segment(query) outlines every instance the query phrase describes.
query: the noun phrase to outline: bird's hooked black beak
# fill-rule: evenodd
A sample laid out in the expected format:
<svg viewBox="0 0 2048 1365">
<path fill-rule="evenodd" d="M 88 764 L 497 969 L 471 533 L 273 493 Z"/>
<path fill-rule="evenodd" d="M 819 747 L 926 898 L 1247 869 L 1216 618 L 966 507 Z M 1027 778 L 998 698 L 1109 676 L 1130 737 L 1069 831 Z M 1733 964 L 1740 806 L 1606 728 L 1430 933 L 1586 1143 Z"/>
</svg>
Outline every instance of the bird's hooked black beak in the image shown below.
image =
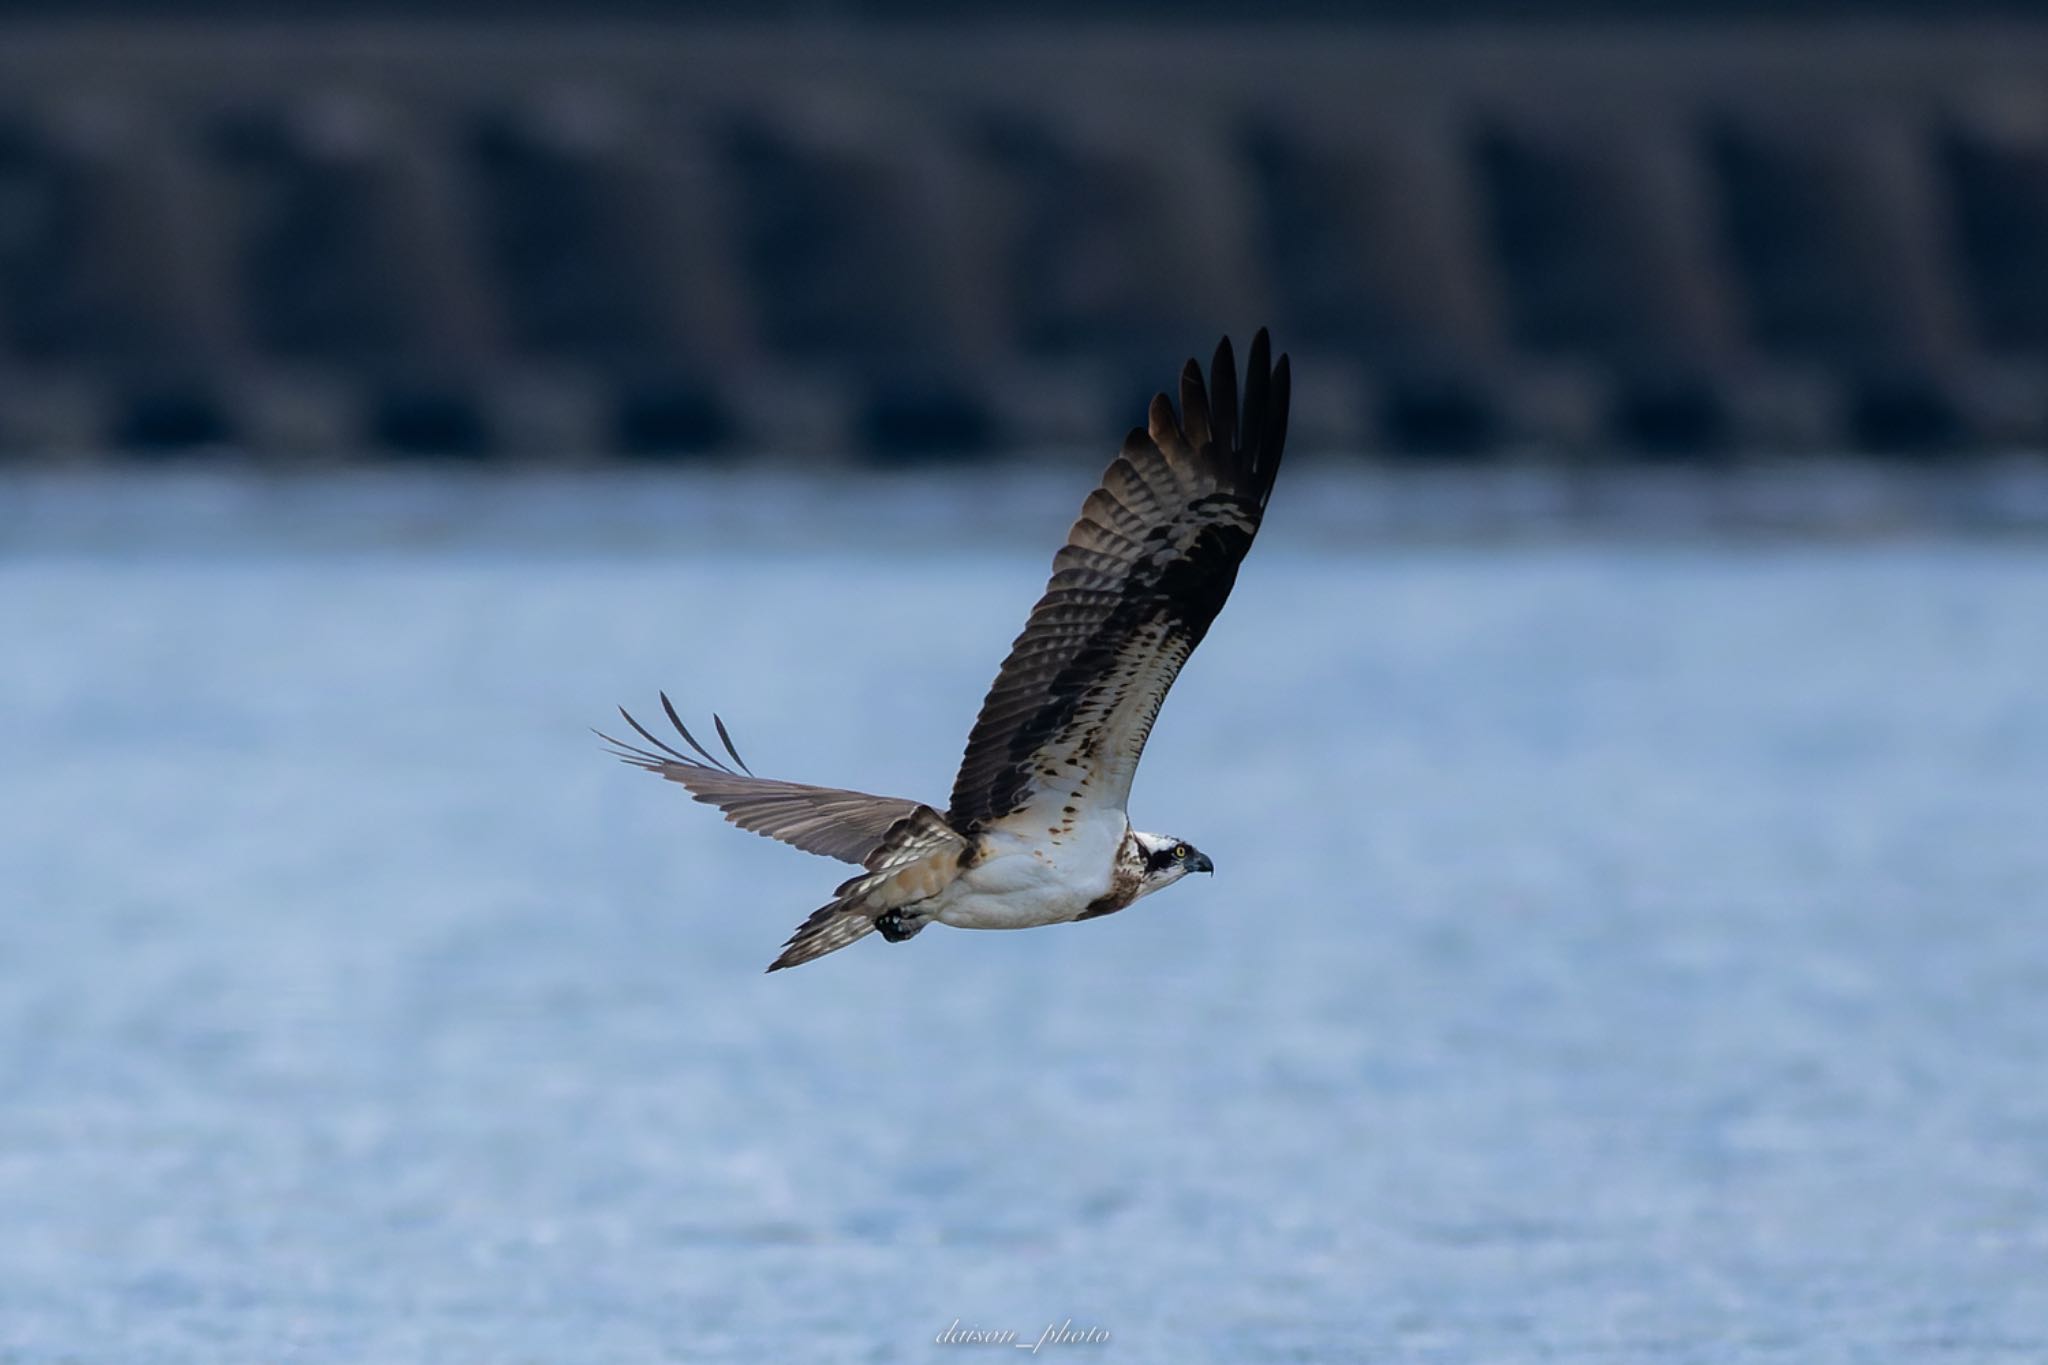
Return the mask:
<svg viewBox="0 0 2048 1365">
<path fill-rule="evenodd" d="M 1214 865 L 1207 855 L 1196 851 L 1189 860 L 1189 871 L 1214 874 Z"/>
</svg>

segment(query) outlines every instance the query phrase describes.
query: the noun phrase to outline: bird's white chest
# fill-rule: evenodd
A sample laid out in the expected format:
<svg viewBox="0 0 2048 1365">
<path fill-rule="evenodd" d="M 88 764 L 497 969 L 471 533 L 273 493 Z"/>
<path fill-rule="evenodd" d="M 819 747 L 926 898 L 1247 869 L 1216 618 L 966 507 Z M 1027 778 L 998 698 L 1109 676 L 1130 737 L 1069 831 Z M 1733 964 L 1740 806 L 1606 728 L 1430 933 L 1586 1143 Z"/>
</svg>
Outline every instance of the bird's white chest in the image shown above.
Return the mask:
<svg viewBox="0 0 2048 1365">
<path fill-rule="evenodd" d="M 1130 826 L 1120 811 L 1081 821 L 1060 836 L 1029 837 L 998 832 L 983 835 L 984 855 L 941 894 L 934 918 L 953 927 L 988 929 L 1026 928 L 1074 920 L 1109 891 L 1117 852 Z"/>
</svg>

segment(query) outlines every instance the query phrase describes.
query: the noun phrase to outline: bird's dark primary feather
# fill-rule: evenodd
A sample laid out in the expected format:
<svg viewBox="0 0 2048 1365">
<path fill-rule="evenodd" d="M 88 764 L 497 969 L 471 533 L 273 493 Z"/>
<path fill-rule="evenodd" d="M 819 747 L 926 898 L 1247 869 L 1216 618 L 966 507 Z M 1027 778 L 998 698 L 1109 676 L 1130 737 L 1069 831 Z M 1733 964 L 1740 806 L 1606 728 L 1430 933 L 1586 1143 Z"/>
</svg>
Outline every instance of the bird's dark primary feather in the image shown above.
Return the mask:
<svg viewBox="0 0 2048 1365">
<path fill-rule="evenodd" d="M 1165 693 L 1225 602 L 1263 516 L 1282 459 L 1289 395 L 1289 362 L 1269 363 L 1270 341 L 1263 328 L 1251 342 L 1241 411 L 1234 356 L 1227 338 L 1217 347 L 1206 388 L 1193 360 L 1180 374 L 1180 414 L 1163 393 L 1151 401 L 1147 427 L 1132 429 L 1054 560 L 1052 579 L 997 675 L 970 736 L 947 815 L 954 828 L 970 834 L 1029 808 L 1047 794 L 1070 805 L 1126 802 L 1130 778 Z"/>
<path fill-rule="evenodd" d="M 641 748 L 596 731 L 621 760 L 684 785 L 698 801 L 718 807 L 737 826 L 817 854 L 860 865 L 883 843 L 890 830 L 920 806 L 917 802 L 757 777 L 748 770 L 721 719 L 714 716 L 714 725 L 731 763 L 712 754 L 689 731 L 664 692 L 660 704 L 682 739 L 699 757 L 687 755 L 655 735 L 621 707 L 620 716 L 653 748 Z"/>
</svg>

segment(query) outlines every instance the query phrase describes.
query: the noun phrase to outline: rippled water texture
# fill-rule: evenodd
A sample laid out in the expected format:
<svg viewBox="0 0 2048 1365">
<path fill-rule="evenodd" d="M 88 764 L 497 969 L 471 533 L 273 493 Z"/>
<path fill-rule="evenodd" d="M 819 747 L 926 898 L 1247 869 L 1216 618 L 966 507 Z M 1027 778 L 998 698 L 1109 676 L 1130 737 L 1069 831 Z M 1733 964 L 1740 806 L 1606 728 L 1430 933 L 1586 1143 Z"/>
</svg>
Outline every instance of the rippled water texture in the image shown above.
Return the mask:
<svg viewBox="0 0 2048 1365">
<path fill-rule="evenodd" d="M 720 709 L 758 772 L 935 799 L 1081 488 L 983 502 L 901 480 L 830 487 L 712 479 L 682 484 L 192 486 L 51 495 L 0 562 L 0 1361 L 54 1362 L 748 1362 L 989 1358 L 990 1348 L 933 1344 L 951 1324 L 1035 1340 L 1049 1322 L 1110 1333 L 1040 1353 L 1070 1361 L 2043 1361 L 2048 1338 L 2048 553 L 2037 543 L 1913 539 L 1800 547 L 1713 537 L 1386 544 L 1284 502 L 1160 723 L 1133 802 L 1140 825 L 1196 840 L 1219 870 L 1105 921 L 1008 935 L 936 930 L 769 977 L 760 968 L 843 870 L 732 830 L 673 788 L 606 760 L 586 728 L 666 687 L 693 716 Z"/>
</svg>

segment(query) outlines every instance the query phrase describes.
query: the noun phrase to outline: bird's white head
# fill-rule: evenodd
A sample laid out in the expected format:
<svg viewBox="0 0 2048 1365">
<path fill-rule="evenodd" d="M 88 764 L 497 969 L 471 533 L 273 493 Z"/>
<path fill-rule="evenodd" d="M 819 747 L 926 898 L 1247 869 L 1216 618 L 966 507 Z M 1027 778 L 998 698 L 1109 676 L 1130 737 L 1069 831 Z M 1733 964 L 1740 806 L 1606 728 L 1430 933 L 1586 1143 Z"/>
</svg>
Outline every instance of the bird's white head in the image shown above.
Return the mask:
<svg viewBox="0 0 2048 1365">
<path fill-rule="evenodd" d="M 1132 831 L 1132 839 L 1143 860 L 1142 877 L 1137 896 L 1142 897 L 1172 884 L 1193 872 L 1214 873 L 1212 861 L 1187 841 L 1171 836 Z"/>
</svg>

